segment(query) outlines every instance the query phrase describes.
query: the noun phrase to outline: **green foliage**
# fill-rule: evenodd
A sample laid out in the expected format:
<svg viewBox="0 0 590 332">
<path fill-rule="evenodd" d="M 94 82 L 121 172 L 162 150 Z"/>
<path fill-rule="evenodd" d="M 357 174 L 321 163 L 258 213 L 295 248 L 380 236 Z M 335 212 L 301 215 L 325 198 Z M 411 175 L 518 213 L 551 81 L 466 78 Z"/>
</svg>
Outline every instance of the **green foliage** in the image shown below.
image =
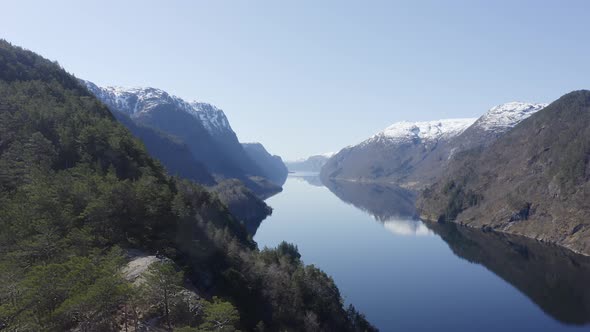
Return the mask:
<svg viewBox="0 0 590 332">
<path fill-rule="evenodd" d="M 458 215 L 460 213 L 466 209 L 477 205 L 483 200 L 483 196 L 470 189 L 466 190 L 465 185 L 466 180 L 464 178 L 459 184 L 453 180 L 448 181 L 443 187 L 442 192 L 447 196 L 447 204 L 443 214 L 440 219 L 442 221 L 450 221 L 455 219 Z"/>
<path fill-rule="evenodd" d="M 84 331 L 91 331 L 102 330 L 107 331 L 114 330 L 115 324 L 113 313 L 126 295 L 128 291 L 128 284 L 117 274 L 121 261 L 120 251 L 114 250 L 103 256 L 73 257 L 61 263 L 55 263 L 34 266 L 21 280 L 10 285 L 12 291 L 0 307 L 0 317 L 11 326 L 25 330 L 64 330 L 77 325 Z"/>
<path fill-rule="evenodd" d="M 170 316 L 171 307 L 176 302 L 182 288 L 184 276 L 182 272 L 177 272 L 173 263 L 169 262 L 158 262 L 153 264 L 149 267 L 147 275 L 145 277 L 146 293 L 151 301 L 149 302 L 156 304 L 163 313 L 168 329 L 171 329 L 172 324 Z"/>
<path fill-rule="evenodd" d="M 161 166 L 147 154 L 142 144 L 114 120 L 107 108 L 90 95 L 75 79 L 58 66 L 34 54 L 0 40 L 0 326 L 9 331 L 118 331 L 122 322 L 136 329 L 152 307 L 163 326 L 214 329 L 222 322 L 225 329 L 241 328 L 249 330 L 260 324 L 271 330 L 301 330 L 305 324 L 327 330 L 352 331 L 365 319 L 356 312 L 351 316 L 342 306 L 342 299 L 332 279 L 314 267 L 304 266 L 296 247 L 285 243 L 277 249 L 258 251 L 243 225 L 236 221 L 223 203 L 199 185 L 168 177 Z M 177 262 L 201 293 L 221 296 L 232 304 L 215 298 L 208 304 L 182 293 L 183 274 L 171 263 L 155 264 L 150 270 L 144 286 L 137 289 L 120 276 L 124 253 L 118 248 L 130 248 L 162 253 Z"/>
<path fill-rule="evenodd" d="M 235 307 L 231 303 L 223 301 L 216 297 L 213 297 L 212 303 L 207 303 L 204 308 L 204 323 L 199 327 L 203 330 L 208 331 L 236 331 L 235 326 L 239 321 L 239 314 Z"/>
</svg>

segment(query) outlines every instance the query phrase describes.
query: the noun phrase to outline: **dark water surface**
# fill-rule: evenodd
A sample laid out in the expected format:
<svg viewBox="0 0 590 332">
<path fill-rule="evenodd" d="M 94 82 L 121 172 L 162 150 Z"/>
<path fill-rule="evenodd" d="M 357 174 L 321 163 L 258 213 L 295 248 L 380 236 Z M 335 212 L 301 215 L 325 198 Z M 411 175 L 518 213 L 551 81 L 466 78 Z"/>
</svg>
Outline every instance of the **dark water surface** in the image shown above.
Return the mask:
<svg viewBox="0 0 590 332">
<path fill-rule="evenodd" d="M 283 240 L 297 244 L 305 262 L 320 267 L 334 278 L 346 301 L 354 304 L 374 324 L 383 331 L 590 331 L 590 259 L 553 246 L 543 245 L 534 241 L 450 225 L 423 223 L 415 218 L 412 194 L 400 188 L 387 186 L 332 182 L 326 187 L 313 175 L 292 174 L 284 185 L 284 191 L 267 201 L 274 209 L 273 215 L 262 223 L 254 238 L 261 246 L 275 246 Z"/>
</svg>

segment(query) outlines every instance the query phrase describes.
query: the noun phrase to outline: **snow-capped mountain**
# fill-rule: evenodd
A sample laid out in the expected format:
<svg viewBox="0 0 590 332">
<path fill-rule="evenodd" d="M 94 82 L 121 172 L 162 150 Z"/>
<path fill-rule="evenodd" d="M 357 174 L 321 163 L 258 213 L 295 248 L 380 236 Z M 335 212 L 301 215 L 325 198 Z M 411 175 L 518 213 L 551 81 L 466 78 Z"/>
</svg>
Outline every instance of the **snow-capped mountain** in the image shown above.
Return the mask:
<svg viewBox="0 0 590 332">
<path fill-rule="evenodd" d="M 268 179 L 273 176 L 266 174 L 265 169 L 252 160 L 241 145 L 226 116 L 222 110 L 210 104 L 194 101 L 189 103 L 160 89 L 149 87 L 136 87 L 132 88 L 114 87 L 100 87 L 88 81 L 83 81 L 89 90 L 112 110 L 117 118 L 125 124 L 124 116 L 136 125 L 156 130 L 161 133 L 170 137 L 187 146 L 195 160 L 203 164 L 212 173 L 223 178 L 238 178 L 257 193 L 266 192 L 265 186 L 260 185 L 260 177 Z"/>
<path fill-rule="evenodd" d="M 199 118 L 203 124 L 210 134 L 215 135 L 225 134 L 228 131 L 233 131 L 225 114 L 222 110 L 210 104 L 196 101 L 192 101 L 190 104 L 191 108 L 190 113 Z"/>
<path fill-rule="evenodd" d="M 451 144 L 454 148 L 453 152 L 456 152 L 480 146 L 487 146 L 501 136 L 524 120 L 547 106 L 547 104 L 537 103 L 509 102 L 491 108 L 485 113 L 472 125 L 455 138 Z"/>
<path fill-rule="evenodd" d="M 435 150 L 445 145 L 451 140 L 462 133 L 478 119 L 472 118 L 463 118 L 459 119 L 450 119 L 422 122 L 397 122 L 359 144 L 347 147 L 343 149 L 327 161 L 321 170 L 321 179 L 342 179 L 363 182 L 390 182 L 397 183 L 407 176 L 426 158 Z"/>
<path fill-rule="evenodd" d="M 225 134 L 233 131 L 226 116 L 222 110 L 210 104 L 196 101 L 187 102 L 160 89 L 149 87 L 129 87 L 131 88 L 110 86 L 106 87 L 99 87 L 93 83 L 88 81 L 84 81 L 88 89 L 103 102 L 112 109 L 124 113 L 133 118 L 137 117 L 155 110 L 160 107 L 169 106 L 173 106 L 175 109 L 183 111 L 193 116 L 200 121 L 202 125 L 210 134 L 215 135 Z"/>
<path fill-rule="evenodd" d="M 380 140 L 386 140 L 392 143 L 415 142 L 430 143 L 434 143 L 441 139 L 449 139 L 460 134 L 478 119 L 473 118 L 463 118 L 459 119 L 450 119 L 422 122 L 410 122 L 404 121 L 395 123 L 375 135 L 361 144 L 368 143 Z"/>
<path fill-rule="evenodd" d="M 446 166 L 451 158 L 459 152 L 481 146 L 487 146 L 529 116 L 544 108 L 546 104 L 510 102 L 492 108 L 479 118 L 452 119 L 421 122 L 398 122 L 357 145 L 347 147 L 328 160 L 322 170 L 322 179 L 334 178 L 366 182 L 390 182 L 412 188 L 418 188 L 433 182 Z"/>
</svg>

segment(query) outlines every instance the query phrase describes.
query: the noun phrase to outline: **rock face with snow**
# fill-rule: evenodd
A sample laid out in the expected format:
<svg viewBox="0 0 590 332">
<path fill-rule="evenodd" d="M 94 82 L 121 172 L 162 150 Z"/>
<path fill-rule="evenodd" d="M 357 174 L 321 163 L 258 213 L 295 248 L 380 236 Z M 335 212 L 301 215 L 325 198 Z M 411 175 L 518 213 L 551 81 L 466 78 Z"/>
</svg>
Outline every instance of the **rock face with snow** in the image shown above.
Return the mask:
<svg viewBox="0 0 590 332">
<path fill-rule="evenodd" d="M 386 141 L 390 143 L 394 143 L 403 144 L 408 142 L 415 143 L 419 143 L 425 145 L 437 144 L 440 140 L 447 140 L 459 134 L 472 124 L 477 119 L 468 118 L 464 119 L 452 119 L 424 122 L 409 122 L 403 121 L 394 124 L 360 144 L 369 144 L 378 141 Z"/>
<path fill-rule="evenodd" d="M 507 131 L 525 119 L 547 106 L 547 104 L 541 103 L 510 102 L 492 108 L 476 121 L 474 127 L 487 131 L 498 133 L 502 133 Z"/>
<path fill-rule="evenodd" d="M 402 122 L 396 123 L 358 145 L 345 148 L 328 161 L 322 170 L 322 178 L 327 179 L 331 178 L 367 182 L 388 182 L 414 189 L 418 189 L 434 182 L 454 155 L 463 151 L 489 145 L 519 123 L 536 112 L 544 108 L 547 104 L 537 104 L 513 102 L 493 107 L 478 119 L 454 119 L 423 122 Z"/>
<path fill-rule="evenodd" d="M 186 147 L 190 152 L 194 160 L 205 167 L 210 173 L 222 178 L 236 178 L 241 180 L 250 188 L 256 191 L 260 189 L 266 191 L 255 178 L 270 178 L 263 168 L 249 156 L 240 143 L 227 118 L 222 110 L 212 105 L 195 101 L 189 103 L 160 89 L 148 87 L 133 88 L 111 87 L 99 87 L 88 81 L 84 81 L 88 89 L 111 109 L 119 119 L 126 117 L 132 121 L 133 125 L 152 129 Z M 168 167 L 166 160 L 161 161 Z"/>
<path fill-rule="evenodd" d="M 320 172 L 321 169 L 328 160 L 330 158 L 336 154 L 333 152 L 329 152 L 318 155 L 309 156 L 309 157 L 293 161 L 288 161 L 285 163 L 287 167 L 290 172 Z"/>
</svg>

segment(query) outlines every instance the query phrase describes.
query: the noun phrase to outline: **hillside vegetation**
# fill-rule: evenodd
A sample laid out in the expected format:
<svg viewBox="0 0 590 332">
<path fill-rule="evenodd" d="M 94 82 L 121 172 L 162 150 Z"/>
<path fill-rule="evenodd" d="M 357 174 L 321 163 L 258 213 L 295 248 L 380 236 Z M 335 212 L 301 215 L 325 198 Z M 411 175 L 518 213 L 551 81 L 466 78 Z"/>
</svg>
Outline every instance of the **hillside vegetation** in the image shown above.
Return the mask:
<svg viewBox="0 0 590 332">
<path fill-rule="evenodd" d="M 167 176 L 162 167 L 147 154 L 143 145 L 115 120 L 107 108 L 59 66 L 33 53 L 0 41 L 0 329 L 10 331 L 115 331 L 135 328 L 132 317 L 166 330 L 195 331 L 223 330 L 318 331 L 367 331 L 374 330 L 354 308 L 344 309 L 342 298 L 332 279 L 317 268 L 302 264 L 296 247 L 285 243 L 274 249 L 258 250 L 243 226 L 234 220 L 225 205 L 202 187 L 187 180 L 179 181 Z M 124 253 L 130 248 L 165 256 L 173 260 L 177 265 L 156 265 L 150 275 L 147 289 L 139 290 L 121 276 L 121 269 L 125 262 Z M 203 302 L 196 307 L 182 298 L 166 296 L 175 294 L 174 287 L 183 277 L 190 278 Z M 149 311 L 130 314 L 142 301 Z"/>
</svg>

